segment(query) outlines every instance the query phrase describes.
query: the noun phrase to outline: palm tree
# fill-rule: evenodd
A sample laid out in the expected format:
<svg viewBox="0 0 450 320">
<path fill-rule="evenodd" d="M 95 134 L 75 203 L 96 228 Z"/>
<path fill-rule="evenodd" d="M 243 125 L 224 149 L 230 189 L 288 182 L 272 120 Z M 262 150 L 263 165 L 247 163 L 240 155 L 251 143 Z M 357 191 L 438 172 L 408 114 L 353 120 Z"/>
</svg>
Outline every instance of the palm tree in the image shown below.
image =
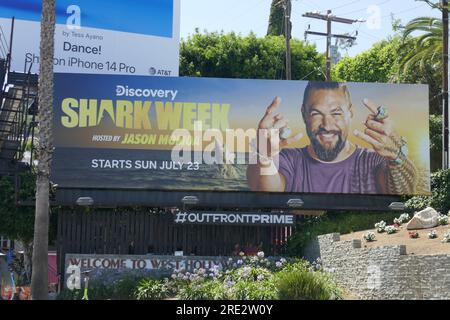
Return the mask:
<svg viewBox="0 0 450 320">
<path fill-rule="evenodd" d="M 37 171 L 36 194 L 36 207 L 33 252 L 33 264 L 31 290 L 32 299 L 37 300 L 44 300 L 48 299 L 48 242 L 49 220 L 49 183 L 50 171 L 53 149 L 52 135 L 53 107 L 53 69 L 54 47 L 55 21 L 55 0 L 42 0 L 42 18 L 41 25 L 40 60 L 39 83 L 39 113 L 38 117 L 39 127 L 39 146 L 38 148 L 39 160 Z"/>
<path fill-rule="evenodd" d="M 413 39 L 415 42 L 415 49 L 410 51 L 402 60 L 401 66 L 402 70 L 407 70 L 419 66 L 423 71 L 427 63 L 434 62 L 433 68 L 436 69 L 442 67 L 443 39 L 443 22 L 441 19 L 432 17 L 419 17 L 412 20 L 404 27 L 403 35 L 404 39 L 410 38 L 415 33 L 419 31 L 420 35 Z M 427 3 L 431 8 L 441 10 L 439 11 L 449 10 L 449 7 L 444 7 L 442 1 L 420 0 L 416 0 Z"/>
<path fill-rule="evenodd" d="M 406 39 L 410 37 L 413 33 L 420 32 L 422 33 L 414 39 L 415 44 L 415 48 L 408 53 L 402 60 L 401 67 L 404 71 L 418 66 L 423 70 L 431 61 L 439 64 L 434 66 L 436 70 L 442 63 L 443 41 L 443 23 L 441 19 L 430 17 L 419 17 L 411 21 L 404 27 L 403 38 Z"/>
</svg>

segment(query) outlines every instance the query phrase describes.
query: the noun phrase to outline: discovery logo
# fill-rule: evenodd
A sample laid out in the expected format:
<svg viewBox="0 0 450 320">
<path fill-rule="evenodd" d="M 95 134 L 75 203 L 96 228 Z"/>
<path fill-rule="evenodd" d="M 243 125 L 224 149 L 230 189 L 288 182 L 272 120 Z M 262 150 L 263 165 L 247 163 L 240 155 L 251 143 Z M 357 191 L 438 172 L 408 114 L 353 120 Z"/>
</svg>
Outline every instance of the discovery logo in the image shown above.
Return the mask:
<svg viewBox="0 0 450 320">
<path fill-rule="evenodd" d="M 169 99 L 174 102 L 178 94 L 178 90 L 151 89 L 147 89 L 131 88 L 129 86 L 117 85 L 116 88 L 116 97 L 135 97 L 142 98 L 140 97 L 147 98 L 162 98 Z"/>
</svg>

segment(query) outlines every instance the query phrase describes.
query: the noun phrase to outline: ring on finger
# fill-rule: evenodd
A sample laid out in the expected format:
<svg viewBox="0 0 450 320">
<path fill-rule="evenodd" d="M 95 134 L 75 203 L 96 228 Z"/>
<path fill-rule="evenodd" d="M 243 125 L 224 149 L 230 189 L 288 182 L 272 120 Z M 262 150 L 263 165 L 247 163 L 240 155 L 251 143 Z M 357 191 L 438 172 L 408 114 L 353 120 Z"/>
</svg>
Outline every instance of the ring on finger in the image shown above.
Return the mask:
<svg viewBox="0 0 450 320">
<path fill-rule="evenodd" d="M 378 121 L 386 119 L 389 115 L 388 113 L 388 109 L 387 108 L 383 106 L 379 106 L 377 110 L 378 111 L 375 117 L 375 120 L 379 120 Z"/>
</svg>

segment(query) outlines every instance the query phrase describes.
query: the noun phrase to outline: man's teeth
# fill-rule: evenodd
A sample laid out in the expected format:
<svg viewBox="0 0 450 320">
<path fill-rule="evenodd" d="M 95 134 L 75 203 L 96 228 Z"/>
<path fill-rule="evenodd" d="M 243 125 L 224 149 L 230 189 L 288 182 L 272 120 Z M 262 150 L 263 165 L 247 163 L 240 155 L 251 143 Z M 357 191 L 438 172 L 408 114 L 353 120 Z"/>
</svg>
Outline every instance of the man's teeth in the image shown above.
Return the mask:
<svg viewBox="0 0 450 320">
<path fill-rule="evenodd" d="M 320 135 L 326 138 L 331 138 L 335 136 L 335 134 L 322 134 Z"/>
</svg>

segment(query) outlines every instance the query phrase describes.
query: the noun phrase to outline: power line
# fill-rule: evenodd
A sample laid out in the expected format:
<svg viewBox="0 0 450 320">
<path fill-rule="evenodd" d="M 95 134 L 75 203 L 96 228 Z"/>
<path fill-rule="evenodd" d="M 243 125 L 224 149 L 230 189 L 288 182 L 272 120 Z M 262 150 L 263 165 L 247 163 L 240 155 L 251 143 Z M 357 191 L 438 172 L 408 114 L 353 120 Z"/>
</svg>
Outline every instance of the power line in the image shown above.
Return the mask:
<svg viewBox="0 0 450 320">
<path fill-rule="evenodd" d="M 366 11 L 368 7 L 366 7 L 364 8 L 352 11 L 345 13 L 341 14 L 343 15 L 347 15 L 363 11 Z M 379 3 L 373 5 L 375 6 L 381 6 L 387 3 L 393 1 L 391 0 L 385 0 Z"/>
<path fill-rule="evenodd" d="M 342 8 L 353 4 L 362 1 L 360 0 L 355 0 L 353 1 L 348 3 L 337 7 L 332 8 L 329 10 L 334 10 Z"/>
<path fill-rule="evenodd" d="M 0 33 L 1 31 L 0 39 L 3 39 L 3 41 L 1 41 L 2 46 L 4 44 L 6 48 L 8 48 L 8 45 L 5 34 L 4 33 L 2 26 L 0 24 Z M 3 42 L 4 40 L 4 43 Z"/>
<path fill-rule="evenodd" d="M 304 80 L 308 77 L 315 72 L 320 71 L 325 77 L 326 75 L 324 71 L 322 66 L 318 66 L 316 67 L 315 67 L 313 71 L 312 71 L 301 79 L 299 80 Z"/>
<path fill-rule="evenodd" d="M 317 9 L 315 8 L 319 7 L 319 9 L 321 8 L 318 4 L 310 2 L 307 0 L 302 0 L 303 3 L 308 5 L 310 7 L 314 9 Z M 324 9 L 323 9 L 320 11 L 324 11 Z"/>
<path fill-rule="evenodd" d="M 6 50 L 2 41 L 0 41 L 0 51 L 3 55 L 4 58 L 6 58 L 8 54 L 8 50 L 7 49 Z M 2 37 L 0 34 L 0 38 Z"/>
<path fill-rule="evenodd" d="M 427 4 L 423 4 L 419 5 L 419 6 L 404 10 L 396 13 L 392 13 L 388 15 L 382 16 L 382 18 L 391 17 L 393 15 L 395 16 L 396 15 L 411 11 L 415 10 L 416 9 L 420 8 L 426 5 Z"/>
<path fill-rule="evenodd" d="M 238 15 L 230 19 L 229 18 L 229 22 L 233 22 L 239 18 L 240 18 L 245 15 L 252 11 L 252 10 L 260 4 L 268 0 L 261 0 L 256 3 L 253 4 Z"/>
</svg>

